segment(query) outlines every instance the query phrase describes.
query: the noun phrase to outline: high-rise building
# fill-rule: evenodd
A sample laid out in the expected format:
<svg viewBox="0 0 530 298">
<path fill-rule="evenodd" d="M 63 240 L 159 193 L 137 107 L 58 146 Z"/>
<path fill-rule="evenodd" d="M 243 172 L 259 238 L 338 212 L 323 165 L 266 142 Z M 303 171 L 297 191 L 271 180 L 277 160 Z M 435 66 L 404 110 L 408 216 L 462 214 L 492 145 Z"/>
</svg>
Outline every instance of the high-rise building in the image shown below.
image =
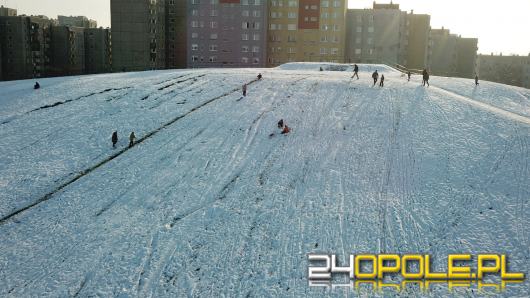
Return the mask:
<svg viewBox="0 0 530 298">
<path fill-rule="evenodd" d="M 165 17 L 165 0 L 111 0 L 111 22 L 112 26 L 113 68 L 116 71 L 139 71 L 153 69 L 162 69 L 166 67 Z"/>
<path fill-rule="evenodd" d="M 112 72 L 112 65 L 111 34 L 110 29 L 96 28 L 84 29 L 85 47 L 85 73 L 91 74 L 100 73 Z"/>
<path fill-rule="evenodd" d="M 431 32 L 431 45 L 432 49 L 431 64 L 431 72 L 436 75 L 445 76 L 456 76 L 457 72 L 458 54 L 458 36 L 454 34 L 451 34 L 449 29 L 441 28 L 443 29 L 433 29 Z"/>
<path fill-rule="evenodd" d="M 0 6 L 0 16 L 17 16 L 17 11 L 18 10 L 5 7 L 3 6 L 4 5 Z"/>
<path fill-rule="evenodd" d="M 188 44 L 187 43 L 187 4 L 188 0 L 167 0 L 166 3 L 166 68 L 186 68 L 188 60 L 187 53 Z"/>
<path fill-rule="evenodd" d="M 430 16 L 404 12 L 399 9 L 399 4 L 379 4 L 374 2 L 372 9 L 352 9 L 348 10 L 346 22 L 347 29 L 345 58 L 346 62 L 379 63 L 398 66 L 411 69 L 422 69 L 429 64 L 430 54 L 429 42 L 430 34 Z"/>
<path fill-rule="evenodd" d="M 407 46 L 406 62 L 405 66 L 409 69 L 421 70 L 426 68 L 430 68 L 430 62 L 432 53 L 432 49 L 430 45 L 431 32 L 430 19 L 430 15 L 420 14 L 415 14 L 412 12 L 407 15 Z"/>
<path fill-rule="evenodd" d="M 54 76 L 73 75 L 79 75 L 84 73 L 85 69 L 85 47 L 84 28 L 63 26 L 55 26 L 51 28 L 51 53 L 52 51 L 50 74 Z"/>
<path fill-rule="evenodd" d="M 405 64 L 406 54 L 406 35 L 401 33 L 406 32 L 406 12 L 399 11 L 399 4 L 378 4 L 374 3 L 373 9 L 354 9 L 348 10 L 347 25 L 347 61 L 369 63 L 382 63 L 392 65 L 401 64 Z"/>
<path fill-rule="evenodd" d="M 469 78 L 474 78 L 477 68 L 477 61 L 478 39 L 474 38 L 463 38 L 458 35 L 450 33 L 450 30 L 443 28 L 441 29 L 433 29 L 431 32 L 431 45 L 432 49 L 431 62 L 431 72 L 435 75 L 460 77 Z"/>
<path fill-rule="evenodd" d="M 266 57 L 267 9 L 267 0 L 212 0 L 206 1 L 188 0 L 188 48 L 187 52 L 188 60 L 187 66 L 192 68 L 199 67 L 262 67 L 266 65 Z"/>
<path fill-rule="evenodd" d="M 74 27 L 91 28 L 97 28 L 97 22 L 94 20 L 88 19 L 87 17 L 83 16 L 63 16 L 59 15 L 58 18 L 58 24 L 61 26 L 70 26 Z"/>
<path fill-rule="evenodd" d="M 302 61 L 315 62 L 344 62 L 344 57 L 346 28 L 345 22 L 347 7 L 347 0 L 272 0 L 269 5 L 268 46 L 268 66 L 276 66 L 288 62 Z"/>
<path fill-rule="evenodd" d="M 459 36 L 458 40 L 457 51 L 458 60 L 456 74 L 457 77 L 468 78 L 474 78 L 477 71 L 477 59 L 478 43 L 478 39 L 474 38 L 463 38 Z"/>
<path fill-rule="evenodd" d="M 2 54 L 2 74 L 1 76 L 2 80 L 10 80 L 25 79 L 44 76 L 48 74 L 48 69 L 50 61 L 49 54 L 50 36 L 49 38 L 51 21 L 45 18 L 40 17 L 18 16 L 8 16 L 4 17 L 0 17 L 0 46 Z"/>
</svg>

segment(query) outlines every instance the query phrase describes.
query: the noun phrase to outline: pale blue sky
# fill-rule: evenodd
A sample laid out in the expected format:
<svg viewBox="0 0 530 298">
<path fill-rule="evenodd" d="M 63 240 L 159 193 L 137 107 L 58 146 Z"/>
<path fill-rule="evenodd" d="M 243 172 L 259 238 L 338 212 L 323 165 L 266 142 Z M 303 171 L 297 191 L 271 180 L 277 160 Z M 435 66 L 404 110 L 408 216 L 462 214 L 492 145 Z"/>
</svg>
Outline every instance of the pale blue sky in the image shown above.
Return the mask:
<svg viewBox="0 0 530 298">
<path fill-rule="evenodd" d="M 433 28 L 440 28 L 444 26 L 454 33 L 460 34 L 464 37 L 479 37 L 479 52 L 488 54 L 491 52 L 508 54 L 513 53 L 527 56 L 530 52 L 530 0 L 505 0 L 501 1 L 487 0 L 400 0 L 395 2 L 400 4 L 402 9 L 409 11 L 414 8 L 415 13 L 426 13 L 431 15 L 431 24 Z M 84 15 L 90 18 L 97 20 L 99 25 L 105 27 L 110 26 L 110 0 L 0 0 L 2 5 L 18 9 L 19 14 L 42 14 L 55 18 L 58 14 L 67 15 Z M 350 8 L 370 8 L 373 0 L 350 0 Z M 388 4 L 389 0 L 377 1 Z"/>
</svg>

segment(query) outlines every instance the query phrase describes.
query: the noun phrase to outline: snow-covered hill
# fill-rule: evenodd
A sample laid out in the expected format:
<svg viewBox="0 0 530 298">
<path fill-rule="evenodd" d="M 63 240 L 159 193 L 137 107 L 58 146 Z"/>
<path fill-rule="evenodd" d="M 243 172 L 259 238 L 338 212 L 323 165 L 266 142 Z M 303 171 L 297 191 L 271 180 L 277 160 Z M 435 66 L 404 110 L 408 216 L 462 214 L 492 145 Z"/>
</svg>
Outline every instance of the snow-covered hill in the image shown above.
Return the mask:
<svg viewBox="0 0 530 298">
<path fill-rule="evenodd" d="M 306 254 L 314 252 L 334 253 L 343 256 L 353 253 L 428 253 L 443 262 L 449 253 L 507 253 L 510 259 L 511 270 L 527 272 L 530 264 L 530 90 L 486 82 L 475 88 L 473 80 L 432 77 L 429 89 L 420 85 L 421 78 L 414 76 L 410 83 L 397 71 L 382 65 L 361 65 L 360 80 L 351 80 L 351 68 L 335 65 L 305 64 L 292 64 L 273 69 L 213 69 L 127 73 L 38 80 L 43 89 L 33 91 L 33 81 L 0 82 L 0 296 L 16 297 L 35 296 L 184 296 L 217 297 L 224 296 L 289 297 L 334 295 L 341 296 L 353 290 L 308 287 Z M 453 296 L 446 287 L 435 288 L 428 294 L 413 289 L 400 293 L 404 296 Z M 529 296 L 527 283 L 507 286 L 504 296 Z M 385 74 L 385 88 L 372 87 L 370 75 L 374 68 Z M 292 130 L 289 135 L 280 135 L 276 123 L 282 118 Z M 109 136 L 116 129 L 120 136 L 117 148 L 113 150 Z M 476 296 L 476 289 L 456 288 L 455 293 Z M 128 149 L 128 134 L 134 130 L 138 143 Z M 240 88 L 249 82 L 248 95 L 242 99 Z M 254 80 L 259 71 L 264 75 L 263 81 Z"/>
</svg>

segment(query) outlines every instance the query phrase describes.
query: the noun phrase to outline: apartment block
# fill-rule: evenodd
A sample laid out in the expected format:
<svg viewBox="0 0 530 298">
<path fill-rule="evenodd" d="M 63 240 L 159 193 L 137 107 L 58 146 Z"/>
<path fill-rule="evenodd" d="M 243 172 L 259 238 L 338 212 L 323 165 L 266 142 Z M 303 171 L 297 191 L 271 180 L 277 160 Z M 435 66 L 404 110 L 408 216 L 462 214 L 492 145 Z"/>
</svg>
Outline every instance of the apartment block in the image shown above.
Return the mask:
<svg viewBox="0 0 530 298">
<path fill-rule="evenodd" d="M 51 29 L 51 50 L 52 54 L 51 59 L 50 75 L 54 76 L 73 75 L 80 75 L 84 73 L 85 69 L 85 45 L 84 28 L 63 26 L 53 26 Z"/>
<path fill-rule="evenodd" d="M 166 25 L 165 1 L 161 0 L 111 0 L 111 22 L 112 26 L 113 68 L 116 71 L 139 71 L 153 69 L 163 69 L 166 65 L 166 43 L 165 38 L 166 34 L 165 23 Z"/>
<path fill-rule="evenodd" d="M 266 67 L 267 23 L 267 1 L 263 0 L 188 0 L 188 47 L 187 51 L 188 61 L 187 65 L 191 68 L 210 67 Z"/>
<path fill-rule="evenodd" d="M 455 34 L 451 34 L 450 30 L 443 28 L 441 29 L 433 29 L 431 32 L 431 45 L 432 49 L 431 64 L 431 71 L 434 75 L 458 77 L 470 78 L 474 78 L 477 68 L 478 39 L 472 38 L 463 38 L 460 36 Z"/>
<path fill-rule="evenodd" d="M 346 33 L 345 23 L 348 0 L 270 0 L 269 4 L 268 37 L 268 54 L 267 65 L 273 67 L 284 63 L 297 61 L 318 62 L 332 62 L 343 63 L 345 55 Z"/>
<path fill-rule="evenodd" d="M 187 42 L 188 38 L 187 37 L 187 4 L 188 0 L 167 0 L 166 3 L 166 68 L 186 68 L 188 59 L 187 54 L 188 45 Z"/>
<path fill-rule="evenodd" d="M 458 41 L 457 52 L 458 60 L 456 72 L 456 77 L 469 78 L 474 78 L 477 72 L 477 59 L 478 43 L 478 39 L 474 38 L 465 38 L 459 37 Z"/>
<path fill-rule="evenodd" d="M 85 73 L 90 74 L 112 72 L 112 46 L 110 29 L 96 28 L 84 29 L 85 46 Z"/>
<path fill-rule="evenodd" d="M 406 61 L 405 65 L 408 69 L 419 70 L 430 68 L 432 50 L 430 41 L 431 35 L 430 16 L 425 14 L 414 14 L 413 11 L 407 15 L 407 20 L 406 25 L 408 29 L 406 33 L 407 37 L 407 44 Z"/>
<path fill-rule="evenodd" d="M 395 4 L 388 4 L 386 5 L 374 3 L 374 9 L 356 9 L 348 10 L 347 23 L 347 43 L 346 52 L 347 62 L 376 63 L 382 63 L 392 65 L 401 64 L 405 64 L 406 60 L 406 35 L 402 34 L 406 29 L 406 12 L 399 11 L 399 5 Z"/>
<path fill-rule="evenodd" d="M 88 19 L 87 17 L 83 16 L 63 16 L 59 15 L 58 18 L 58 25 L 63 26 L 79 27 L 86 28 L 97 28 L 97 22 L 94 20 Z"/>
<path fill-rule="evenodd" d="M 0 16 L 17 16 L 17 11 L 18 10 L 5 7 L 3 6 L 4 5 L 0 6 Z"/>
<path fill-rule="evenodd" d="M 490 54 L 492 55 L 478 55 L 478 73 L 481 80 L 491 81 L 521 87 L 530 88 L 530 56 L 512 56 L 496 55 Z"/>
<path fill-rule="evenodd" d="M 0 50 L 2 53 L 1 61 L 2 59 L 1 80 L 13 80 L 33 78 L 48 75 L 50 48 L 50 31 L 51 21 L 46 18 L 29 16 L 8 16 L 4 17 L 0 17 Z"/>
<path fill-rule="evenodd" d="M 429 63 L 431 54 L 429 45 L 430 35 L 430 16 L 404 12 L 399 9 L 399 4 L 379 4 L 374 2 L 372 9 L 351 9 L 347 11 L 346 26 L 346 43 L 345 58 L 346 62 L 377 63 L 400 66 L 411 69 L 424 69 Z"/>
</svg>

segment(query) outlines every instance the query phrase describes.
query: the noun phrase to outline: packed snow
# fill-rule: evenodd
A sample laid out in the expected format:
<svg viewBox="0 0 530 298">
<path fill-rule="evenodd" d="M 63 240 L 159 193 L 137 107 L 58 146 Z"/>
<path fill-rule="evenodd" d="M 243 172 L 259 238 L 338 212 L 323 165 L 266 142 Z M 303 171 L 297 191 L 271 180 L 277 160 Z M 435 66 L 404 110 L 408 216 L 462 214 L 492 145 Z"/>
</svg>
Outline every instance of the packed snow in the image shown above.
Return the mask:
<svg viewBox="0 0 530 298">
<path fill-rule="evenodd" d="M 0 82 L 0 297 L 42 296 L 203 297 L 241 296 L 314 297 L 355 295 L 355 289 L 310 287 L 307 276 L 308 253 L 334 253 L 342 257 L 360 253 L 430 253 L 440 267 L 450 253 L 507 253 L 512 271 L 528 272 L 530 252 L 530 90 L 483 81 L 476 87 L 473 80 L 431 77 L 431 87 L 422 87 L 420 76 L 413 76 L 410 82 L 399 72 L 383 65 L 360 65 L 360 80 L 352 79 L 351 66 L 313 63 L 291 63 L 275 69 L 216 69 L 176 70 L 40 79 L 40 90 L 32 90 L 34 81 Z M 483 296 L 474 288 L 433 287 L 427 294 L 413 287 L 402 292 L 362 293 L 384 296 Z M 502 295 L 509 297 L 529 297 L 529 283 L 507 286 Z M 372 86 L 371 72 L 376 69 L 385 74 L 385 87 Z M 283 136 L 276 125 L 282 118 L 292 131 Z M 114 150 L 109 136 L 117 129 L 120 140 Z M 134 130 L 138 143 L 128 149 L 128 135 Z M 248 96 L 241 96 L 241 85 L 248 83 Z M 258 73 L 263 73 L 263 80 L 255 80 Z"/>
</svg>

